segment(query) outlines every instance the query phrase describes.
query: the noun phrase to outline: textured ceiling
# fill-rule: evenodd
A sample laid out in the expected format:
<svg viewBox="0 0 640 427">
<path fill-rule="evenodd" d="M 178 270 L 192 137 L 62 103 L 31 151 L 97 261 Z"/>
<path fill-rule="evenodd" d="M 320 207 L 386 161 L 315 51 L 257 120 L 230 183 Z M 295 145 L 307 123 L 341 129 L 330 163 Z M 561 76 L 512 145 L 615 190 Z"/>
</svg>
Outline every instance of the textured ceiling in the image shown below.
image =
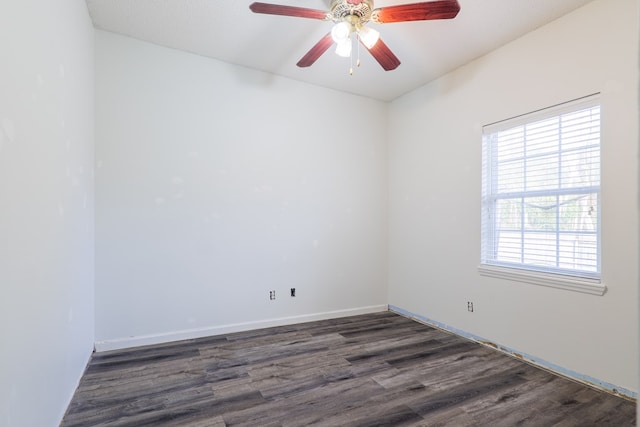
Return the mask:
<svg viewBox="0 0 640 427">
<path fill-rule="evenodd" d="M 364 49 L 360 50 L 361 66 L 349 75 L 349 59 L 337 56 L 331 48 L 310 68 L 298 68 L 295 64 L 313 45 L 331 29 L 332 23 L 323 21 L 252 13 L 248 8 L 253 0 L 87 0 L 90 14 L 96 28 L 129 36 L 156 44 L 182 50 L 325 87 L 387 101 L 394 99 L 591 1 L 587 0 L 459 0 L 461 11 L 454 20 L 405 22 L 370 26 L 377 29 L 385 42 L 402 62 L 396 70 L 385 72 Z M 317 0 L 262 0 L 266 2 L 327 10 L 329 1 Z M 375 7 L 412 3 L 418 0 L 376 0 Z"/>
</svg>

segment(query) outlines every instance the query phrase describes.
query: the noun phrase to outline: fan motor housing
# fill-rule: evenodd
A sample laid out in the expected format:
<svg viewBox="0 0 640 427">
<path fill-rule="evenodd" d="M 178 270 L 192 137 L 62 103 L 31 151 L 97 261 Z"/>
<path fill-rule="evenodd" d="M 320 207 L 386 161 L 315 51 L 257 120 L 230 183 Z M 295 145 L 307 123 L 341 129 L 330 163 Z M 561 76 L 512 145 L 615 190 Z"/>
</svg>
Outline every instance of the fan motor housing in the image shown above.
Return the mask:
<svg viewBox="0 0 640 427">
<path fill-rule="evenodd" d="M 373 8 L 373 0 L 331 0 L 330 13 L 333 18 L 333 21 L 337 22 L 344 21 L 352 23 L 353 24 L 355 20 L 358 24 L 363 24 L 367 22 L 371 19 Z"/>
</svg>

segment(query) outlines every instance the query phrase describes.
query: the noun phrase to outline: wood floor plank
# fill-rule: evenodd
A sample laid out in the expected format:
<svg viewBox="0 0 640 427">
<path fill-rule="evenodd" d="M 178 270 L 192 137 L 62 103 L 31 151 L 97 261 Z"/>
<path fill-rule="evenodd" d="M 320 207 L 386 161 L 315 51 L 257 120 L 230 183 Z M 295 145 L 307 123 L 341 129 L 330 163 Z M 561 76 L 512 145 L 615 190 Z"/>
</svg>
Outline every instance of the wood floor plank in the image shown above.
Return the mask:
<svg viewBox="0 0 640 427">
<path fill-rule="evenodd" d="M 552 374 L 483 346 L 392 313 L 384 312 L 237 333 L 132 349 L 94 354 L 63 420 L 62 426 L 253 426 L 276 427 L 321 426 L 563 426 L 635 426 L 635 403 Z"/>
</svg>

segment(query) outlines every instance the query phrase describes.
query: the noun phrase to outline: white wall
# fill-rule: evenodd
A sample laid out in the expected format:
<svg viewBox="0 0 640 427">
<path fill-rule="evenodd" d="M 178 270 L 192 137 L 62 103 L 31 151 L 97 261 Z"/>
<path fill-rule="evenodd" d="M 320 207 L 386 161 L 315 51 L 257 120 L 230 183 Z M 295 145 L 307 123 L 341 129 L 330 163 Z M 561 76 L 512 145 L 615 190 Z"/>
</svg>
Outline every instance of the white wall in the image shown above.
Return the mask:
<svg viewBox="0 0 640 427">
<path fill-rule="evenodd" d="M 100 31 L 96 32 L 96 335 L 98 350 L 339 315 L 386 309 L 386 257 L 387 191 L 385 130 L 386 104 L 368 99 L 339 93 Z M 298 290 L 295 299 L 287 296 L 292 286 Z M 269 290 L 276 290 L 276 301 L 269 301 Z"/>
<path fill-rule="evenodd" d="M 389 304 L 527 354 L 570 371 L 637 392 L 638 388 L 638 105 L 638 13 L 636 0 L 598 0 L 505 46 L 392 103 L 389 116 L 390 200 Z M 483 125 L 596 92 L 602 92 L 602 278 L 609 291 L 602 297 L 478 276 L 480 251 L 481 127 Z M 474 301 L 475 313 L 468 313 L 466 301 Z"/>
<path fill-rule="evenodd" d="M 59 423 L 83 372 L 93 347 L 94 336 L 93 265 L 94 246 L 93 233 L 94 203 L 93 178 L 94 84 L 93 57 L 93 31 L 84 0 L 52 2 L 29 0 L 0 2 L 0 156 L 0 426 L 53 426 Z"/>
</svg>

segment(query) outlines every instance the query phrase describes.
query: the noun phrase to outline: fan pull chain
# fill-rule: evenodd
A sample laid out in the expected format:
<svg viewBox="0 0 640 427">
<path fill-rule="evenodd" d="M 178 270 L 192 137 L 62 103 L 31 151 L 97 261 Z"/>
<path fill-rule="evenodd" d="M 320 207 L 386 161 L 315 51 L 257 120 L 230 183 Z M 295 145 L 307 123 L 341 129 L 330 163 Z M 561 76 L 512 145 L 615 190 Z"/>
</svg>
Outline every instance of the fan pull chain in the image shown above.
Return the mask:
<svg viewBox="0 0 640 427">
<path fill-rule="evenodd" d="M 359 69 L 360 65 L 360 36 L 358 32 L 357 37 L 356 43 L 357 45 L 357 60 L 356 64 Z"/>
<path fill-rule="evenodd" d="M 353 74 L 353 49 L 351 49 L 350 56 L 350 64 L 349 75 L 352 76 Z M 350 41 L 353 45 L 353 40 L 351 36 L 350 39 Z"/>
</svg>

